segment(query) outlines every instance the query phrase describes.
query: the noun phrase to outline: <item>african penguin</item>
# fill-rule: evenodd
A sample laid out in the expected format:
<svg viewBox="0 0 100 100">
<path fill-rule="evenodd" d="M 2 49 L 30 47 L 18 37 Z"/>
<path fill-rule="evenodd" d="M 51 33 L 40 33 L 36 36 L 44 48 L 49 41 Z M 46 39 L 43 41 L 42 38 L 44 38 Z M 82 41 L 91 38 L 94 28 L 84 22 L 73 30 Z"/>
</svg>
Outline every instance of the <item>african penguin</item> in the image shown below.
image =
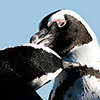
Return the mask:
<svg viewBox="0 0 100 100">
<path fill-rule="evenodd" d="M 48 82 L 53 79 L 61 72 L 63 67 L 62 65 L 62 61 L 59 55 L 52 50 L 47 47 L 40 46 L 31 44 L 23 44 L 14 47 L 10 47 L 5 49 L 0 50 L 0 100 L 37 100 L 42 100 L 40 97 L 35 91 L 42 86 Z"/>
<path fill-rule="evenodd" d="M 61 56 L 64 62 L 63 66 L 67 68 L 61 72 L 55 79 L 54 85 L 49 98 L 51 100 L 100 100 L 100 56 L 100 52 L 99 45 L 97 41 L 97 39 L 94 33 L 87 23 L 83 20 L 83 18 L 79 16 L 76 12 L 70 10 L 64 9 L 63 9 L 52 13 L 45 17 L 41 22 L 39 26 L 39 32 L 32 36 L 30 40 L 30 42 L 34 44 L 46 46 L 51 48 L 52 49 Z M 68 61 L 70 63 L 75 63 L 81 65 L 75 67 L 69 66 L 67 65 Z"/>
</svg>

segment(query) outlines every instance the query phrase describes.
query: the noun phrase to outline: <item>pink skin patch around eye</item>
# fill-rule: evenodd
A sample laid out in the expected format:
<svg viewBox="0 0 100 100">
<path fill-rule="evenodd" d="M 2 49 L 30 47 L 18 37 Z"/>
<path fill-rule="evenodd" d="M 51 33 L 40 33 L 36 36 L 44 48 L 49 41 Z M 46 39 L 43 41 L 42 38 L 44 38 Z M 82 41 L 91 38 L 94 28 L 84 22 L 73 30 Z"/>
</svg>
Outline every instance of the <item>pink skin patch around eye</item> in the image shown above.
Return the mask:
<svg viewBox="0 0 100 100">
<path fill-rule="evenodd" d="M 59 28 L 63 27 L 66 23 L 66 20 L 60 19 L 55 19 L 57 20 L 50 21 L 48 25 L 49 28 L 51 26 L 53 22 L 56 22 Z"/>
</svg>

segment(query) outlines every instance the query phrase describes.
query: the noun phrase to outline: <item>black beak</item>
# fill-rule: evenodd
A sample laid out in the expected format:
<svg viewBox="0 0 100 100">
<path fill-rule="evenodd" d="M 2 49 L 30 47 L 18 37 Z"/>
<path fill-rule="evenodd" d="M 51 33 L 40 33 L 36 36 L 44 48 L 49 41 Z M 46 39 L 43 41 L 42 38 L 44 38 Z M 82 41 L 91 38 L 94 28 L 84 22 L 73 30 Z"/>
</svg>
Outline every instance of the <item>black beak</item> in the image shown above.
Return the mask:
<svg viewBox="0 0 100 100">
<path fill-rule="evenodd" d="M 38 45 L 49 46 L 52 42 L 54 38 L 53 34 L 51 34 L 51 31 L 45 28 L 44 28 L 37 33 L 32 36 L 30 40 L 30 43 L 37 44 Z"/>
<path fill-rule="evenodd" d="M 42 30 L 32 36 L 30 40 L 30 43 L 37 44 L 38 44 L 43 40 L 45 36 L 48 32 L 48 30 L 46 29 L 42 29 Z"/>
</svg>

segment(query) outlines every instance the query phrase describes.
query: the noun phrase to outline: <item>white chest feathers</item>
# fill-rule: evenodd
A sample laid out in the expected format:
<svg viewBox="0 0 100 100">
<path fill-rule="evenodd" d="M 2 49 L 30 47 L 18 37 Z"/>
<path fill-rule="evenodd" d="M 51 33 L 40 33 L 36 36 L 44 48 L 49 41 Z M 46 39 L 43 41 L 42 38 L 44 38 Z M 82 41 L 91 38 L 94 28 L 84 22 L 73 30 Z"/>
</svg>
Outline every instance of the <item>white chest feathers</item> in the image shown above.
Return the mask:
<svg viewBox="0 0 100 100">
<path fill-rule="evenodd" d="M 62 94 L 61 94 L 62 96 L 62 100 L 100 100 L 100 79 L 95 77 L 95 76 L 86 75 L 82 77 L 81 77 L 74 81 L 73 85 L 69 87 L 67 91 L 63 91 L 62 89 L 62 92 L 60 91 Z M 52 100 L 56 97 L 55 96 L 57 96 L 57 98 L 59 98 L 59 95 L 56 95 L 57 87 L 58 89 L 60 85 L 58 82 L 60 80 L 56 80 L 58 79 L 56 78 L 52 93 L 50 99 L 51 100 Z M 64 79 L 61 83 L 61 85 L 63 81 L 64 83 Z M 63 74 L 61 75 L 64 75 L 64 71 Z M 61 100 L 61 99 L 57 99 L 60 100 Z M 67 79 L 67 76 L 66 77 Z"/>
<path fill-rule="evenodd" d="M 70 87 L 67 92 L 64 93 L 64 97 L 63 100 L 100 100 L 100 79 L 99 79 L 94 76 L 86 75 L 88 76 L 84 76 L 78 79 L 74 82 L 73 86 Z"/>
<path fill-rule="evenodd" d="M 96 44 L 93 42 L 91 42 L 91 43 L 80 46 L 77 46 L 70 51 L 64 58 L 63 56 L 63 60 L 66 61 L 76 63 L 78 63 L 82 65 L 86 65 L 90 68 L 91 67 L 93 67 L 93 69 L 100 70 L 100 61 L 99 63 L 100 59 L 100 52 L 98 44 Z"/>
</svg>

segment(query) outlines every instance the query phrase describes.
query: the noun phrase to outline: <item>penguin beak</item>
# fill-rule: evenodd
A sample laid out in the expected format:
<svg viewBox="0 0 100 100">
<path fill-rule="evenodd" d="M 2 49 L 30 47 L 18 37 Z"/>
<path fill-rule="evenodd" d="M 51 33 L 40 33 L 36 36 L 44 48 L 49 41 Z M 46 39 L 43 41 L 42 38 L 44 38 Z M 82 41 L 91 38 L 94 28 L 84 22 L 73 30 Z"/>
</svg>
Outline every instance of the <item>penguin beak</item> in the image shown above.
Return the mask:
<svg viewBox="0 0 100 100">
<path fill-rule="evenodd" d="M 45 28 L 41 30 L 37 33 L 32 36 L 30 40 L 30 43 L 37 44 L 38 45 L 49 46 L 52 42 L 54 38 L 53 34 L 50 33 L 52 32 L 47 29 Z"/>
</svg>

